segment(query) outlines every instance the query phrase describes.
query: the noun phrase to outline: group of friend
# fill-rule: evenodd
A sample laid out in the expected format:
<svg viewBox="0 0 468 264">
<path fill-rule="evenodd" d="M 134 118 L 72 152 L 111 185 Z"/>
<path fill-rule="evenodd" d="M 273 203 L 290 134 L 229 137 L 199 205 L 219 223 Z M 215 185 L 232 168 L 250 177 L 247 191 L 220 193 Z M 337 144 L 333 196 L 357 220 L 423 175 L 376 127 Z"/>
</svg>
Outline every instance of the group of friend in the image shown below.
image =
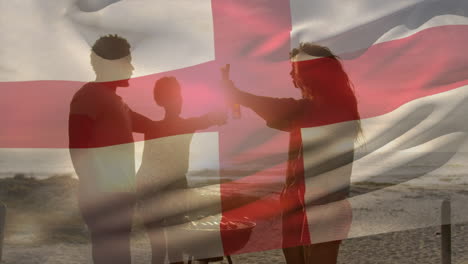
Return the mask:
<svg viewBox="0 0 468 264">
<path fill-rule="evenodd" d="M 183 248 L 179 248 L 177 240 L 164 232 L 166 227 L 184 222 L 185 212 L 190 210 L 185 199 L 167 200 L 167 193 L 188 189 L 187 176 L 190 144 L 194 132 L 215 125 L 223 125 L 227 118 L 226 111 L 211 112 L 198 117 L 188 118 L 181 117 L 183 101 L 180 84 L 175 77 L 163 77 L 155 82 L 153 93 L 155 103 L 165 109 L 164 119 L 154 121 L 130 109 L 116 93 L 117 87 L 128 87 L 134 69 L 131 62 L 130 45 L 124 38 L 116 35 L 109 35 L 99 38 L 92 47 L 90 58 L 97 80 L 86 84 L 76 92 L 70 104 L 69 123 L 70 152 L 75 170 L 79 178 L 78 201 L 82 216 L 90 231 L 94 264 L 131 264 L 130 243 L 134 211 L 139 207 L 152 247 L 152 264 L 163 263 L 166 258 L 172 263 L 182 263 Z M 249 108 L 266 121 L 267 126 L 289 133 L 288 161 L 284 187 L 280 197 L 282 228 L 283 251 L 287 263 L 336 263 L 341 239 L 314 244 L 310 239 L 311 227 L 307 217 L 308 207 L 334 203 L 345 203 L 349 190 L 350 170 L 345 172 L 336 188 L 312 201 L 305 200 L 304 191 L 306 178 L 321 173 L 320 168 L 307 166 L 304 157 L 311 151 L 309 146 L 304 146 L 301 132 L 303 128 L 322 126 L 331 123 L 350 121 L 345 137 L 339 139 L 351 147 L 340 158 L 340 164 L 352 164 L 354 153 L 352 146 L 360 133 L 359 113 L 353 87 L 338 58 L 328 48 L 310 43 L 303 43 L 290 52 L 292 86 L 300 90 L 302 99 L 277 98 L 254 95 L 237 86 L 235 81 L 229 79 L 229 65 L 221 68 L 222 87 L 230 102 Z M 145 143 L 141 167 L 136 171 L 133 132 L 144 133 Z M 175 215 L 163 215 L 164 208 L 178 207 L 183 209 Z M 157 202 L 168 201 L 166 206 Z"/>
</svg>

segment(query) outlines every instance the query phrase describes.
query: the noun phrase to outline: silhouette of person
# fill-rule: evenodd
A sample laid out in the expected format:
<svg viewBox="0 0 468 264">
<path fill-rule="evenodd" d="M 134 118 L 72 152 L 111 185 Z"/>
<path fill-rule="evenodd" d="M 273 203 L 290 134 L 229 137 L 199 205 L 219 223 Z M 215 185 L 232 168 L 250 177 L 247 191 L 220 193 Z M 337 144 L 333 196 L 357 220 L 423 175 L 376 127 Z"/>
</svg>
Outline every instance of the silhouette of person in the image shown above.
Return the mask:
<svg viewBox="0 0 468 264">
<path fill-rule="evenodd" d="M 360 132 L 360 124 L 356 98 L 349 79 L 337 57 L 328 48 L 310 43 L 301 43 L 299 47 L 292 50 L 290 56 L 292 63 L 291 76 L 295 87 L 300 89 L 303 99 L 283 98 L 274 98 L 254 95 L 240 90 L 229 80 L 224 80 L 224 87 L 231 100 L 251 109 L 264 119 L 269 127 L 290 132 L 286 181 L 280 197 L 282 216 L 283 250 L 287 263 L 336 263 L 340 241 L 346 236 L 349 229 L 349 209 L 345 200 L 348 195 L 352 164 L 354 157 L 354 143 Z M 318 241 L 331 241 L 321 238 L 324 231 L 311 229 L 320 229 L 321 225 L 314 227 L 309 225 L 317 216 L 313 214 L 323 212 L 320 208 L 333 204 L 338 213 L 334 215 L 346 219 L 321 219 L 324 221 L 338 221 L 346 233 L 333 236 L 335 241 L 313 244 L 305 239 L 309 237 L 307 233 L 311 231 L 310 239 Z M 315 137 L 326 139 L 309 145 L 303 145 L 303 134 L 311 129 Z M 312 182 L 310 189 L 317 189 L 315 196 L 305 200 L 305 181 Z M 324 178 L 322 174 L 345 165 L 345 169 L 336 174 Z M 338 129 L 327 131 L 324 125 L 341 122 L 345 124 Z M 229 65 L 222 69 L 222 76 L 228 76 Z M 329 155 L 329 160 L 320 157 Z"/>
<path fill-rule="evenodd" d="M 134 178 L 135 178 L 134 148 L 132 132 L 144 132 L 144 128 L 150 124 L 151 120 L 132 111 L 115 92 L 118 87 L 129 87 L 128 80 L 131 76 L 134 69 L 131 63 L 130 44 L 123 38 L 116 35 L 107 35 L 98 39 L 92 47 L 90 58 L 92 66 L 96 74 L 96 81 L 87 83 L 76 92 L 70 104 L 69 121 L 69 141 L 70 153 L 74 168 L 79 178 L 78 201 L 82 216 L 89 229 L 92 243 L 92 255 L 94 263 L 102 264 L 131 263 L 130 249 L 130 238 L 133 210 L 136 203 Z"/>
<path fill-rule="evenodd" d="M 184 250 L 180 244 L 181 237 L 173 237 L 165 228 L 183 223 L 185 214 L 189 211 L 187 203 L 187 198 L 183 190 L 188 188 L 186 176 L 189 164 L 189 150 L 194 132 L 215 125 L 223 125 L 226 120 L 226 114 L 222 112 L 211 112 L 199 117 L 185 118 L 180 117 L 183 103 L 180 84 L 174 77 L 163 77 L 156 82 L 154 88 L 154 99 L 156 104 L 164 108 L 165 112 L 164 119 L 153 122 L 145 131 L 145 141 L 141 167 L 137 173 L 137 184 L 140 200 L 142 214 L 147 232 L 150 239 L 152 250 L 152 264 L 163 263 L 167 254 L 170 263 L 182 263 Z M 169 200 L 167 195 L 179 191 L 176 200 Z M 169 213 L 164 207 L 170 207 Z"/>
</svg>

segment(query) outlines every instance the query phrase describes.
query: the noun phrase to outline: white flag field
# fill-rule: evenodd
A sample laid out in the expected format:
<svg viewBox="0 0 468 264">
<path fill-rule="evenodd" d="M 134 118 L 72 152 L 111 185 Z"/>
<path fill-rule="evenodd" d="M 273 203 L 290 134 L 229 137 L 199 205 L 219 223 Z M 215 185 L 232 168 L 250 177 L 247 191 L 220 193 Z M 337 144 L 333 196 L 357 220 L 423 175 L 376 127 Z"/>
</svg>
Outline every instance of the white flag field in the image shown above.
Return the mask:
<svg viewBox="0 0 468 264">
<path fill-rule="evenodd" d="M 231 65 L 231 78 L 240 89 L 256 95 L 299 99 L 301 95 L 291 82 L 289 52 L 303 41 L 326 46 L 339 57 L 355 91 L 361 120 L 362 134 L 351 149 L 330 150 L 339 145 L 349 122 L 333 123 L 301 129 L 304 168 L 303 195 L 308 234 L 299 241 L 285 240 L 282 224 L 280 198 L 287 173 L 289 133 L 271 128 L 249 108 L 241 107 L 241 119 L 228 118 L 226 124 L 202 129 L 192 135 L 185 133 L 145 140 L 142 134 L 134 133 L 134 142 L 85 149 L 93 158 L 107 156 L 100 169 L 108 182 L 121 169 L 113 159 L 121 149 L 135 146 L 135 174 L 127 187 L 130 191 L 142 181 L 147 189 L 159 190 L 182 176 L 188 181 L 190 188 L 173 190 L 157 195 L 145 209 L 168 221 L 183 214 L 187 221 L 164 226 L 169 237 L 199 257 L 210 257 L 266 250 L 309 243 L 317 243 L 441 225 L 441 202 L 451 200 L 452 224 L 468 222 L 468 124 L 466 118 L 468 111 L 468 2 L 461 0 L 360 0 L 352 1 L 330 0 L 238 0 L 165 1 L 161 0 L 31 0 L 13 1 L 1 0 L 0 90 L 0 147 L 3 156 L 15 156 L 0 161 L 6 167 L 0 172 L 19 171 L 31 156 L 48 166 L 74 172 L 68 149 L 68 121 L 72 97 L 84 84 L 96 78 L 90 63 L 91 46 L 103 35 L 118 34 L 129 42 L 134 70 L 129 88 L 117 88 L 117 93 L 129 108 L 155 121 L 164 119 L 164 110 L 153 101 L 153 86 L 163 76 L 174 76 L 180 83 L 183 101 L 182 114 L 183 118 L 196 117 L 225 106 L 219 68 L 227 63 Z M 313 202 L 326 194 L 346 187 L 344 183 L 351 185 L 348 199 L 319 204 Z M 354 161 L 346 164 L 335 162 L 346 151 L 354 151 Z M 53 153 L 44 159 L 43 152 Z"/>
</svg>

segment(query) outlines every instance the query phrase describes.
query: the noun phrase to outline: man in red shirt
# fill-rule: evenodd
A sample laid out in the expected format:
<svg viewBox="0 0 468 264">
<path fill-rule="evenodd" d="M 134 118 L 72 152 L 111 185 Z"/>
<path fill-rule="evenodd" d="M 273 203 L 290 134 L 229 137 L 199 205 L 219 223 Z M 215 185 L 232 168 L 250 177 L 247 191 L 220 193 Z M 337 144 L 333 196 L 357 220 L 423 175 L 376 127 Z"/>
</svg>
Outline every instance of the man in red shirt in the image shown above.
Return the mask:
<svg viewBox="0 0 468 264">
<path fill-rule="evenodd" d="M 83 218 L 89 228 L 91 237 L 93 259 L 96 264 L 122 264 L 131 262 L 130 249 L 130 238 L 133 210 L 136 202 L 135 191 L 135 164 L 134 155 L 133 132 L 144 132 L 152 121 L 145 117 L 132 111 L 115 92 L 118 87 L 129 87 L 128 80 L 131 76 L 134 69 L 131 63 L 130 46 L 125 39 L 116 35 L 108 35 L 98 39 L 92 47 L 91 56 L 91 63 L 96 75 L 96 80 L 86 84 L 76 92 L 70 104 L 69 123 L 69 144 L 72 161 L 79 180 L 78 202 Z"/>
</svg>

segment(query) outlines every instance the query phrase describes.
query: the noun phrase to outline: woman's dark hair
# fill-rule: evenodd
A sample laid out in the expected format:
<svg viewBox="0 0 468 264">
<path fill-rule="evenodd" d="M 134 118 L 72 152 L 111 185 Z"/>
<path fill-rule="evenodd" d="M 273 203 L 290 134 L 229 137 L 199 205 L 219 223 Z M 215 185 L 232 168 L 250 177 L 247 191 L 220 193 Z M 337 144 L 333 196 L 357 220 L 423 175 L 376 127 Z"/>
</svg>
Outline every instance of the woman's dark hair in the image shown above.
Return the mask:
<svg viewBox="0 0 468 264">
<path fill-rule="evenodd" d="M 301 42 L 298 48 L 295 48 L 291 50 L 290 54 L 290 58 L 292 58 L 298 55 L 298 54 L 302 52 L 312 56 L 319 57 L 324 57 L 338 59 L 338 56 L 334 55 L 329 48 L 312 43 L 308 42 Z"/>
<path fill-rule="evenodd" d="M 302 53 L 315 57 L 318 57 L 316 62 L 307 62 L 300 64 L 303 69 L 301 79 L 305 84 L 308 91 L 319 104 L 329 104 L 333 102 L 346 102 L 347 107 L 353 112 L 353 116 L 357 123 L 357 138 L 362 136 L 362 132 L 357 104 L 357 100 L 353 85 L 345 71 L 340 61 L 338 56 L 333 53 L 329 48 L 313 43 L 306 42 L 300 43 L 299 47 L 292 49 L 289 55 L 291 59 Z"/>
</svg>

